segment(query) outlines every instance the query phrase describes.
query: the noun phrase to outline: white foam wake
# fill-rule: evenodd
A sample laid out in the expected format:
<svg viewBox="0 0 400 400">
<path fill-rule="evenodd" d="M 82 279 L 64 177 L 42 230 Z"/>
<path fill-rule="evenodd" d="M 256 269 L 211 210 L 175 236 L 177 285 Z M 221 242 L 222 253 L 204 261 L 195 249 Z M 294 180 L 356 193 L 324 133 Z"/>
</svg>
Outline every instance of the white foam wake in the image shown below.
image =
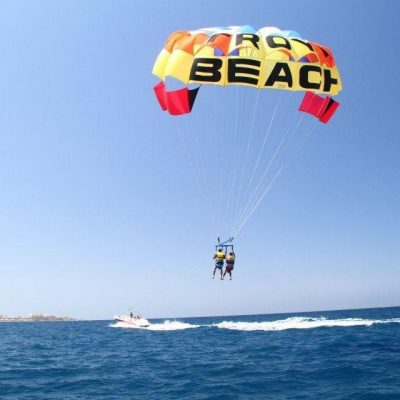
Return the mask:
<svg viewBox="0 0 400 400">
<path fill-rule="evenodd" d="M 165 320 L 164 322 L 160 323 L 151 324 L 147 329 L 147 330 L 158 331 L 170 331 L 187 329 L 191 329 L 200 327 L 200 325 L 195 325 L 178 321 L 170 320 Z"/>
<path fill-rule="evenodd" d="M 336 319 L 327 319 L 323 317 L 319 318 L 295 317 L 291 317 L 284 320 L 270 321 L 258 322 L 224 321 L 213 325 L 213 326 L 224 329 L 248 331 L 278 331 L 290 329 L 309 329 L 323 327 L 342 327 L 365 326 L 370 326 L 374 324 L 391 323 L 400 323 L 400 318 L 381 320 L 362 319 L 358 318 Z"/>
<path fill-rule="evenodd" d="M 111 327 L 117 328 L 138 329 L 148 330 L 155 331 L 171 331 L 188 329 L 201 327 L 199 325 L 195 325 L 178 321 L 165 320 L 161 323 L 157 323 L 151 324 L 147 327 L 139 327 L 132 324 L 126 323 L 120 321 L 109 325 Z"/>
<path fill-rule="evenodd" d="M 209 325 L 197 325 L 174 320 L 166 320 L 160 323 L 152 323 L 146 329 L 122 322 L 116 322 L 109 327 L 133 329 L 141 329 L 155 331 L 172 331 L 199 328 L 200 327 L 214 327 L 224 329 L 247 331 L 279 331 L 291 329 L 310 329 L 324 327 L 341 327 L 370 326 L 374 324 L 400 323 L 400 318 L 396 318 L 383 320 L 375 319 L 348 318 L 344 319 L 328 319 L 324 317 L 315 318 L 309 317 L 292 317 L 282 320 L 253 322 L 237 321 L 225 321 Z"/>
</svg>

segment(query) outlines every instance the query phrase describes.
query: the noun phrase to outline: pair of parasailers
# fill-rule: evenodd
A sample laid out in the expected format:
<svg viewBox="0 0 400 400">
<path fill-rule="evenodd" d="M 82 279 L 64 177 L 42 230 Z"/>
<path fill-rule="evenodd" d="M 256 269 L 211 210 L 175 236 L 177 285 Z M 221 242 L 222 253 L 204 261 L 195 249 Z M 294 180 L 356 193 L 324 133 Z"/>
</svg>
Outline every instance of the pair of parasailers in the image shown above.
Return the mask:
<svg viewBox="0 0 400 400">
<path fill-rule="evenodd" d="M 220 279 L 223 280 L 226 274 L 228 273 L 230 277 L 230 280 L 232 280 L 232 270 L 234 269 L 235 259 L 235 254 L 232 250 L 229 254 L 225 255 L 224 251 L 222 249 L 218 249 L 215 254 L 213 258 L 214 260 L 215 258 L 215 266 L 213 272 L 212 277 L 214 280 L 216 270 L 218 269 L 221 275 Z M 224 261 L 226 261 L 225 270 L 223 270 L 224 265 Z"/>
</svg>

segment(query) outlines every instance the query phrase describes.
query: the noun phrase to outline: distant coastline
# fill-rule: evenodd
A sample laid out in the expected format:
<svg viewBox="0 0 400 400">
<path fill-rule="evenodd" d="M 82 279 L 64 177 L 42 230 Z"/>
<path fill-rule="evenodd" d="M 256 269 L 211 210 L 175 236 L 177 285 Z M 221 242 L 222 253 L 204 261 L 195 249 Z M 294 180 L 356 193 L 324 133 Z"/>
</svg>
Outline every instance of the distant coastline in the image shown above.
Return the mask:
<svg viewBox="0 0 400 400">
<path fill-rule="evenodd" d="M 41 314 L 43 313 L 32 313 L 27 316 L 11 316 L 1 315 L 0 313 L 0 322 L 33 322 L 56 321 L 75 321 L 75 319 L 73 318 L 62 316 L 63 317 L 52 315 L 47 313 Z"/>
</svg>

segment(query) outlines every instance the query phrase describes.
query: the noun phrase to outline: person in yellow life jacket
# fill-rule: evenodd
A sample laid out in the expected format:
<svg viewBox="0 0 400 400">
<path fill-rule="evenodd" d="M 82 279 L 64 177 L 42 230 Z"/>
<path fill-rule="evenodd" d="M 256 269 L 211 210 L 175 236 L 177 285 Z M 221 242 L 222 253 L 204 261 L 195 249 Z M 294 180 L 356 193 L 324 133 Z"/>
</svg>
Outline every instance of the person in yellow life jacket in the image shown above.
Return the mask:
<svg viewBox="0 0 400 400">
<path fill-rule="evenodd" d="M 226 266 L 224 271 L 222 275 L 222 279 L 224 279 L 225 276 L 227 272 L 228 273 L 230 277 L 230 280 L 232 280 L 232 271 L 234 268 L 235 258 L 235 254 L 232 250 L 226 257 Z"/>
<path fill-rule="evenodd" d="M 221 277 L 220 279 L 223 279 L 223 272 L 222 270 L 224 265 L 225 255 L 225 254 L 222 249 L 218 249 L 213 258 L 216 261 L 215 266 L 213 272 L 212 279 L 214 279 L 216 270 L 219 269 Z"/>
</svg>

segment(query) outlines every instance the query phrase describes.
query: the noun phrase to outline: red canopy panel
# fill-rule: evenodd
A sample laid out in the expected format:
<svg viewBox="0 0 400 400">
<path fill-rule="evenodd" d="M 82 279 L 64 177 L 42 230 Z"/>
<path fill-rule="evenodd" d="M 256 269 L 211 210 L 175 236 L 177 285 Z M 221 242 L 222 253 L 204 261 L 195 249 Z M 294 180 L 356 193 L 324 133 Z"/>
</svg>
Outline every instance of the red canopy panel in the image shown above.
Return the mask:
<svg viewBox="0 0 400 400">
<path fill-rule="evenodd" d="M 154 90 L 159 103 L 162 109 L 165 111 L 167 110 L 167 105 L 165 97 L 165 86 L 164 82 L 161 81 L 161 82 L 154 86 Z"/>
<path fill-rule="evenodd" d="M 321 122 L 326 123 L 329 121 L 336 111 L 339 106 L 339 103 L 331 98 L 329 98 L 329 102 L 325 109 L 325 110 L 322 116 L 319 118 Z"/>
<path fill-rule="evenodd" d="M 164 111 L 167 110 L 172 115 L 181 115 L 192 112 L 191 111 L 199 88 L 193 89 L 189 89 L 186 87 L 178 90 L 172 91 L 167 91 L 164 82 L 159 82 L 154 88 L 155 93 L 161 107 Z"/>
<path fill-rule="evenodd" d="M 326 97 L 324 98 L 314 93 L 310 92 L 306 92 L 303 99 L 298 110 L 312 115 L 319 119 L 322 123 L 327 123 L 336 111 L 339 106 L 339 103 L 330 97 Z"/>
</svg>

